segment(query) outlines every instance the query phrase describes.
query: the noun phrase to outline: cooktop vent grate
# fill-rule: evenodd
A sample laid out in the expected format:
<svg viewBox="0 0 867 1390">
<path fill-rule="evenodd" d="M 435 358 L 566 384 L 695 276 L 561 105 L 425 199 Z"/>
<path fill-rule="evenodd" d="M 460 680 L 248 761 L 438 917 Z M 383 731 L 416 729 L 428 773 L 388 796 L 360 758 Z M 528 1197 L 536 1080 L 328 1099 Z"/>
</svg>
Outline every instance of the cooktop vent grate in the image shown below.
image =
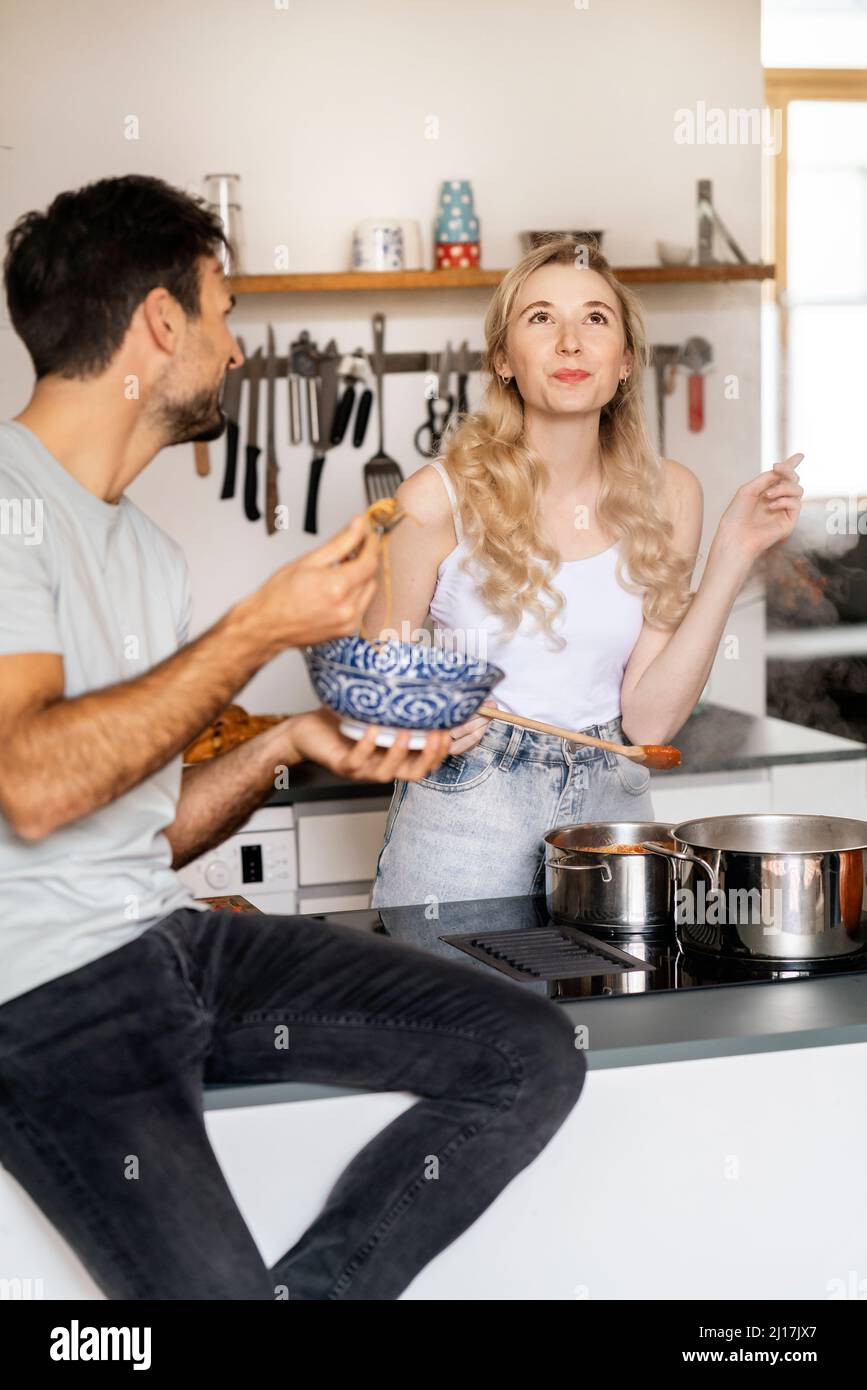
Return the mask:
<svg viewBox="0 0 867 1390">
<path fill-rule="evenodd" d="M 588 936 L 576 928 L 562 924 L 548 927 L 446 935 L 439 938 L 445 942 L 515 979 L 524 980 L 572 979 L 597 975 L 610 975 L 633 970 L 651 970 L 651 965 L 619 949 Z"/>
</svg>

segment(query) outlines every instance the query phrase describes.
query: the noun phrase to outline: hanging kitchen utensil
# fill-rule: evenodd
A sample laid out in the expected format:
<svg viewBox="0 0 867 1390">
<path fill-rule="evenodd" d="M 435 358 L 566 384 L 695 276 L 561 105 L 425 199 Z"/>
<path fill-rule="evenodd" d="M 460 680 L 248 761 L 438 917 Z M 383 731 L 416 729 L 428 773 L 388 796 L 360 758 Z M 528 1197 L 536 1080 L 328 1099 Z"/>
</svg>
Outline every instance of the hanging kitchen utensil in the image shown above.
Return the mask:
<svg viewBox="0 0 867 1390">
<path fill-rule="evenodd" d="M 356 398 L 356 389 L 359 382 L 365 383 L 359 402 L 352 442 L 357 447 L 363 442 L 372 403 L 372 393 L 367 385 L 368 369 L 365 354 L 360 347 L 354 354 L 341 358 L 338 376 L 348 384 L 338 404 L 333 423 L 330 441 L 333 447 L 342 443 L 351 418 Z"/>
<path fill-rule="evenodd" d="M 714 357 L 710 343 L 702 337 L 691 337 L 686 343 L 682 351 L 680 360 L 690 373 L 688 380 L 688 427 L 691 432 L 702 431 L 704 423 L 704 398 L 703 375 Z"/>
<path fill-rule="evenodd" d="M 364 465 L 364 482 L 367 499 L 369 503 L 394 495 L 404 476 L 397 462 L 386 453 L 384 447 L 384 407 L 383 390 L 385 318 L 383 314 L 376 313 L 372 320 L 374 347 L 372 362 L 376 378 L 379 427 L 379 445 L 377 453 Z"/>
<path fill-rule="evenodd" d="M 311 462 L 305 516 L 305 532 L 317 534 L 318 494 L 327 451 L 331 448 L 331 434 L 337 402 L 339 367 L 341 358 L 334 338 L 327 345 L 319 360 L 320 385 L 318 418 L 320 423 L 320 434 L 316 444 L 316 452 Z"/>
<path fill-rule="evenodd" d="M 221 499 L 233 498 L 235 493 L 237 457 L 238 452 L 241 397 L 243 380 L 243 370 L 239 367 L 228 370 L 224 380 L 222 408 L 227 417 L 226 455 L 223 485 L 220 495 Z M 243 357 L 247 356 L 241 337 L 237 336 L 237 342 Z"/>
<path fill-rule="evenodd" d="M 339 368 L 339 380 L 346 382 L 345 389 L 340 397 L 336 408 L 330 436 L 330 442 L 333 447 L 342 443 L 355 403 L 355 378 L 347 368 L 346 364 L 348 360 L 345 356 L 341 361 Z"/>
<path fill-rule="evenodd" d="M 261 346 L 251 357 L 249 365 L 249 385 L 248 424 L 245 455 L 244 508 L 246 518 L 251 521 L 258 521 L 261 515 L 257 505 L 257 463 L 261 451 L 258 445 L 258 419 L 259 389 L 263 368 L 263 356 Z"/>
<path fill-rule="evenodd" d="M 279 470 L 276 453 L 276 391 L 277 359 L 274 332 L 269 324 L 267 333 L 266 386 L 266 461 L 265 484 L 265 517 L 267 534 L 273 534 L 276 530 L 276 511 L 279 504 L 277 484 L 277 477 Z"/>
<path fill-rule="evenodd" d="M 307 414 L 308 438 L 311 447 L 316 448 L 320 435 L 318 399 L 318 390 L 319 350 L 307 330 L 303 330 L 292 349 L 292 359 L 295 371 L 304 382 Z"/>
<path fill-rule="evenodd" d="M 415 431 L 414 442 L 418 452 L 425 456 L 434 458 L 439 455 L 441 442 L 454 408 L 454 398 L 449 392 L 450 380 L 453 368 L 453 355 L 450 341 L 443 353 L 437 355 L 435 369 L 437 373 L 436 382 L 436 393 L 427 396 L 427 420 Z"/>
<path fill-rule="evenodd" d="M 298 345 L 290 342 L 287 352 L 288 414 L 289 428 L 289 441 L 293 446 L 301 442 L 303 429 L 302 424 L 300 394 L 300 378 L 296 368 L 295 355 Z"/>
<path fill-rule="evenodd" d="M 658 433 L 659 451 L 661 457 L 665 456 L 665 398 L 668 393 L 666 381 L 666 370 L 674 366 L 680 358 L 680 350 L 678 346 L 672 345 L 652 345 L 652 357 L 656 380 Z"/>
<path fill-rule="evenodd" d="M 373 402 L 373 392 L 366 383 L 359 400 L 355 418 L 352 443 L 354 447 L 361 447 L 364 442 Z"/>
<path fill-rule="evenodd" d="M 463 418 L 469 413 L 469 407 L 467 393 L 467 388 L 471 366 L 471 362 L 468 342 L 466 338 L 458 350 L 455 364 L 458 375 L 457 393 L 455 403 L 455 412 L 457 416 Z"/>
</svg>

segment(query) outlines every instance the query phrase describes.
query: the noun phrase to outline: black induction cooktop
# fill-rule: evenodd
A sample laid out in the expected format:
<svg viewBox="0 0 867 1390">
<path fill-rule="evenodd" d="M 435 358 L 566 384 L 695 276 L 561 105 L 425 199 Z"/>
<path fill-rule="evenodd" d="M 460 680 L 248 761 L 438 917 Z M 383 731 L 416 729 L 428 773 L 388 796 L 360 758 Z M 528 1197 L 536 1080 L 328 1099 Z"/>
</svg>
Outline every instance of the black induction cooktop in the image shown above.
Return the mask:
<svg viewBox="0 0 867 1390">
<path fill-rule="evenodd" d="M 338 921 L 372 930 L 474 969 L 495 969 L 521 987 L 556 998 L 611 997 L 788 981 L 867 971 L 867 946 L 845 957 L 810 962 L 778 963 L 680 951 L 673 923 L 641 932 L 582 924 L 581 929 L 563 928 L 550 917 L 544 895 L 445 902 L 327 914 L 328 922 Z M 558 971 L 558 958 L 564 961 L 562 973 Z M 557 937 L 562 937 L 566 944 L 558 948 Z"/>
</svg>

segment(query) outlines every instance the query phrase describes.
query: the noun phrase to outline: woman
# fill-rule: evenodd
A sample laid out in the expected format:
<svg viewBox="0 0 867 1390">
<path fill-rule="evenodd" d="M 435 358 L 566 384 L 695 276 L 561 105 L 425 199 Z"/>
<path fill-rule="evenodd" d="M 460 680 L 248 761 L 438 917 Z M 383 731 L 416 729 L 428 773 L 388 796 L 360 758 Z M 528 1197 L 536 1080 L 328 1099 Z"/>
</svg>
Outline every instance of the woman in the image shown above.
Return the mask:
<svg viewBox="0 0 867 1390">
<path fill-rule="evenodd" d="M 365 629 L 394 637 L 419 628 L 430 613 L 444 645 L 474 651 L 505 670 L 492 702 L 501 709 L 620 743 L 669 743 L 687 720 L 707 680 L 732 605 L 758 555 L 791 534 L 800 511 L 799 454 L 739 488 L 717 527 L 699 587 L 689 593 L 702 530 L 702 488 L 690 469 L 656 454 L 648 437 L 640 379 L 649 356 L 639 304 L 594 245 L 565 238 L 534 248 L 504 277 L 487 312 L 485 367 L 491 374 L 483 408 L 460 423 L 447 440 L 443 457 L 404 480 L 395 496 L 422 525 L 403 524 L 391 537 L 392 632 L 382 589 L 365 616 Z M 544 890 L 544 834 L 554 826 L 579 822 L 652 819 L 649 770 L 615 754 L 479 716 L 452 730 L 452 751 L 435 772 L 417 783 L 396 782 L 371 897 L 371 907 L 536 893 Z"/>
</svg>

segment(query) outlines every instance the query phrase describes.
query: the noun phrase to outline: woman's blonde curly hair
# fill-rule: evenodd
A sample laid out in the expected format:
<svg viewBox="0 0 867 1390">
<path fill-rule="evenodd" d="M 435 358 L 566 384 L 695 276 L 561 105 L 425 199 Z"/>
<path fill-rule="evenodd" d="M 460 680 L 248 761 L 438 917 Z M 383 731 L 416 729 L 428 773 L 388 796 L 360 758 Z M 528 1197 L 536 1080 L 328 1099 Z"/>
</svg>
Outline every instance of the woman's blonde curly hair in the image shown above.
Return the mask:
<svg viewBox="0 0 867 1390">
<path fill-rule="evenodd" d="M 559 645 L 566 645 L 551 624 L 566 602 L 553 582 L 561 557 L 541 532 L 538 503 L 548 473 L 544 460 L 525 440 L 523 402 L 514 379 L 505 384 L 495 369 L 506 349 L 507 334 L 515 304 L 528 275 L 548 263 L 569 263 L 597 270 L 618 297 L 624 318 L 626 345 L 633 357 L 630 375 L 600 412 L 599 437 L 603 476 L 595 509 L 602 526 L 620 545 L 616 578 L 628 592 L 643 592 L 643 616 L 651 625 L 676 628 L 692 601 L 689 587 L 696 557 L 682 557 L 672 549 L 673 529 L 662 504 L 665 472 L 648 434 L 642 397 L 642 374 L 651 362 L 639 300 L 620 283 L 594 241 L 568 237 L 549 240 L 533 248 L 507 273 L 492 299 L 485 318 L 485 348 L 482 365 L 489 378 L 481 408 L 455 424 L 445 438 L 441 455 L 455 487 L 469 553 L 461 565 L 476 565 L 481 601 L 502 620 L 501 638 L 511 638 L 528 612 Z M 632 582 L 623 578 L 626 565 Z"/>
</svg>

